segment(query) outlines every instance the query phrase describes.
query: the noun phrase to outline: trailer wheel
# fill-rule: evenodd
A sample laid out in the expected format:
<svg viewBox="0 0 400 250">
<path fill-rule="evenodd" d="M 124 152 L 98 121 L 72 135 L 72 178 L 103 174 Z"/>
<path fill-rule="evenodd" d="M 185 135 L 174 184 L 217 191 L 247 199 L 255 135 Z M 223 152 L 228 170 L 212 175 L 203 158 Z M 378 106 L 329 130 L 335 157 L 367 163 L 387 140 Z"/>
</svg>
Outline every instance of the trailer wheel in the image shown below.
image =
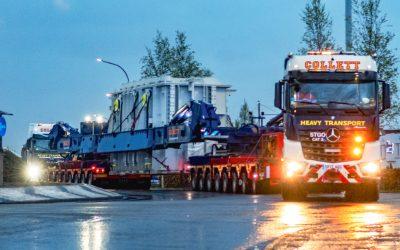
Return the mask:
<svg viewBox="0 0 400 250">
<path fill-rule="evenodd" d="M 191 187 L 193 191 L 197 191 L 197 181 L 196 174 L 192 173 L 191 178 Z"/>
<path fill-rule="evenodd" d="M 257 181 L 253 179 L 252 181 L 251 179 L 250 186 L 250 190 L 252 194 L 256 194 L 257 192 Z"/>
<path fill-rule="evenodd" d="M 93 181 L 93 176 L 92 172 L 89 172 L 87 176 L 86 181 L 87 184 L 91 185 Z"/>
<path fill-rule="evenodd" d="M 79 183 L 84 183 L 85 181 L 85 176 L 83 172 L 81 174 L 80 172 L 79 179 Z"/>
<path fill-rule="evenodd" d="M 220 192 L 221 190 L 221 180 L 219 172 L 217 172 L 216 174 L 215 172 L 214 179 L 214 188 L 215 192 Z"/>
<path fill-rule="evenodd" d="M 307 194 L 304 189 L 301 185 L 295 182 L 285 182 L 283 183 L 282 184 L 282 197 L 284 201 L 302 201 L 306 199 L 307 195 Z"/>
<path fill-rule="evenodd" d="M 67 174 L 67 178 L 66 182 L 68 183 L 72 183 L 72 175 L 69 171 Z"/>
<path fill-rule="evenodd" d="M 206 176 L 206 191 L 211 192 L 213 191 L 213 187 L 212 182 L 211 174 L 209 171 Z"/>
<path fill-rule="evenodd" d="M 59 180 L 59 173 L 57 172 L 56 171 L 53 177 L 53 182 L 58 182 Z"/>
<path fill-rule="evenodd" d="M 246 172 L 242 172 L 241 177 L 241 192 L 242 194 L 246 194 L 247 193 L 248 179 L 247 174 Z"/>
<path fill-rule="evenodd" d="M 222 175 L 222 191 L 223 193 L 227 193 L 228 191 L 228 185 L 229 181 L 228 176 L 226 172 L 223 172 Z"/>
<path fill-rule="evenodd" d="M 232 175 L 232 180 L 231 184 L 232 183 L 231 187 L 232 193 L 237 193 L 238 189 L 238 176 L 236 172 L 233 172 Z"/>
<path fill-rule="evenodd" d="M 48 177 L 48 182 L 53 182 L 54 180 L 54 176 L 53 172 L 49 172 Z"/>
<path fill-rule="evenodd" d="M 74 173 L 73 176 L 73 183 L 76 184 L 79 182 L 78 174 L 76 173 Z"/>
<path fill-rule="evenodd" d="M 202 173 L 199 175 L 198 182 L 199 191 L 205 191 L 204 186 L 204 182 L 205 182 L 203 173 Z"/>
</svg>

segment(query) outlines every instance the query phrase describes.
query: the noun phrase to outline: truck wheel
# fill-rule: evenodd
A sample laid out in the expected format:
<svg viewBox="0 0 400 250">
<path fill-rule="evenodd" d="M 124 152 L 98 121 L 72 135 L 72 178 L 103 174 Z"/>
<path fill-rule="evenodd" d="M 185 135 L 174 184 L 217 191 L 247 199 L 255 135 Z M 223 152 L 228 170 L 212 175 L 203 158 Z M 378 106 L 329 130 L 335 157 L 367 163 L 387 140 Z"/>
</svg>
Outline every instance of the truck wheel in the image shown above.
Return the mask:
<svg viewBox="0 0 400 250">
<path fill-rule="evenodd" d="M 238 176 L 236 172 L 233 172 L 232 175 L 232 180 L 231 184 L 232 183 L 231 187 L 232 193 L 237 193 L 238 187 Z"/>
<path fill-rule="evenodd" d="M 248 179 L 247 174 L 246 172 L 242 172 L 241 177 L 241 192 L 242 194 L 246 194 L 247 193 Z"/>
<path fill-rule="evenodd" d="M 217 172 L 214 176 L 214 188 L 215 192 L 221 192 L 221 180 L 219 172 Z"/>
<path fill-rule="evenodd" d="M 302 186 L 297 183 L 295 183 L 289 182 L 291 183 L 285 182 L 287 183 L 282 183 L 282 197 L 284 201 L 302 201 L 306 199 L 307 194 Z"/>
<path fill-rule="evenodd" d="M 356 202 L 376 202 L 379 198 L 379 185 L 377 181 L 368 181 L 362 184 L 357 184 L 353 186 L 350 187 L 345 193 L 345 198 L 347 201 Z"/>
<path fill-rule="evenodd" d="M 227 193 L 228 191 L 228 187 L 229 181 L 228 176 L 226 172 L 223 172 L 222 175 L 222 190 L 220 190 L 224 193 Z"/>
<path fill-rule="evenodd" d="M 199 191 L 204 191 L 204 177 L 202 173 L 199 175 L 198 181 L 199 179 L 198 183 Z"/>
<path fill-rule="evenodd" d="M 210 192 L 214 191 L 212 189 L 213 187 L 212 182 L 211 173 L 207 173 L 206 178 L 206 191 Z"/>
<path fill-rule="evenodd" d="M 372 182 L 367 182 L 366 185 L 365 189 L 366 193 L 366 201 L 369 202 L 375 202 L 379 200 L 379 183 L 376 181 L 370 181 Z"/>
<path fill-rule="evenodd" d="M 90 172 L 89 172 L 86 179 L 86 183 L 90 185 L 92 184 L 93 180 L 93 174 Z"/>
</svg>

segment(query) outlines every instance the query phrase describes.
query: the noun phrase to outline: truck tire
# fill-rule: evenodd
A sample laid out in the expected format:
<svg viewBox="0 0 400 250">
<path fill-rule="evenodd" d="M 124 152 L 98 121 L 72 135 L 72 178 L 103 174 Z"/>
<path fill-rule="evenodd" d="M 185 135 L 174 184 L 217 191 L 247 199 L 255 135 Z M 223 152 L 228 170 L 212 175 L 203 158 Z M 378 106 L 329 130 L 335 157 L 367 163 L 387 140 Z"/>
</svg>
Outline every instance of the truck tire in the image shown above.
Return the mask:
<svg viewBox="0 0 400 250">
<path fill-rule="evenodd" d="M 216 174 L 215 172 L 214 179 L 214 188 L 215 192 L 221 192 L 221 178 L 219 172 L 217 172 Z"/>
<path fill-rule="evenodd" d="M 226 172 L 224 172 L 223 171 L 222 176 L 221 185 L 222 183 L 221 192 L 224 193 L 228 193 L 228 191 L 229 181 L 228 176 Z"/>
<path fill-rule="evenodd" d="M 302 186 L 302 185 L 299 184 L 295 182 L 286 182 L 282 183 L 282 197 L 284 201 L 303 201 L 306 199 L 307 195 L 307 194 Z"/>
<path fill-rule="evenodd" d="M 232 173 L 231 189 L 232 193 L 237 193 L 238 189 L 238 182 L 239 182 L 237 173 L 235 172 Z"/>
<path fill-rule="evenodd" d="M 213 185 L 212 181 L 211 174 L 209 171 L 206 176 L 206 181 L 205 179 L 206 187 L 206 191 L 211 192 L 213 191 Z"/>
<path fill-rule="evenodd" d="M 373 181 L 366 183 L 365 192 L 366 190 L 366 201 L 369 202 L 375 202 L 379 200 L 379 185 L 378 181 Z"/>
<path fill-rule="evenodd" d="M 247 174 L 246 172 L 242 172 L 241 177 L 241 188 L 240 190 L 242 194 L 246 194 L 248 191 L 248 179 Z"/>
<path fill-rule="evenodd" d="M 349 187 L 349 188 L 345 193 L 345 198 L 347 201 L 356 202 L 374 202 L 378 201 L 379 197 L 379 185 L 377 181 L 366 181 L 365 183 L 359 184 Z"/>
</svg>

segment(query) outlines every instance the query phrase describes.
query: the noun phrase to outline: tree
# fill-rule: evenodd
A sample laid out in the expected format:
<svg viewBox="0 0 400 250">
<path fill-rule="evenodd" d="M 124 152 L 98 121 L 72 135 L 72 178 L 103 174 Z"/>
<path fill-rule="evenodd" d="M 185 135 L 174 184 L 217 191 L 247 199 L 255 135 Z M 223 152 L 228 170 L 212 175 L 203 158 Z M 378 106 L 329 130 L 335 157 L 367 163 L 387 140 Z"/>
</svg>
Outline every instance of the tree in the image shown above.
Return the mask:
<svg viewBox="0 0 400 250">
<path fill-rule="evenodd" d="M 249 106 L 248 105 L 245 99 L 244 102 L 241 108 L 239 115 L 239 120 L 238 118 L 235 122 L 235 127 L 240 127 L 240 125 L 245 124 L 250 124 L 252 121 L 250 114 Z"/>
<path fill-rule="evenodd" d="M 156 37 L 153 41 L 154 47 L 154 52 L 146 46 L 147 55 L 142 58 L 142 77 L 154 77 L 163 75 L 171 73 L 172 50 L 170 46 L 168 38 L 162 36 L 161 32 L 157 31 Z"/>
<path fill-rule="evenodd" d="M 378 77 L 386 82 L 390 85 L 391 91 L 392 108 L 386 111 L 385 112 L 382 117 L 382 123 L 383 127 L 393 127 L 397 125 L 397 119 L 400 112 L 400 106 L 398 100 L 398 88 L 396 84 L 396 80 L 398 76 L 398 69 L 396 65 L 398 61 L 394 50 L 390 48 L 390 44 L 395 35 L 392 32 L 385 30 L 388 26 L 388 21 L 386 15 L 381 12 L 380 7 L 381 0 L 363 0 L 359 1 L 355 0 L 353 2 L 355 7 L 354 10 L 355 15 L 353 48 L 358 54 L 375 56 L 374 57 L 377 63 L 378 73 Z"/>
<path fill-rule="evenodd" d="M 168 38 L 162 36 L 161 32 L 158 31 L 156 37 L 153 42 L 154 44 L 154 51 L 146 47 L 147 55 L 142 58 L 142 78 L 151 77 L 155 77 L 165 75 L 169 75 L 180 78 L 197 77 L 207 77 L 212 75 L 212 71 L 201 67 L 201 64 L 195 60 L 194 55 L 195 53 L 186 42 L 186 36 L 184 32 L 176 31 L 175 46 L 171 47 Z"/>
<path fill-rule="evenodd" d="M 326 12 L 325 5 L 321 3 L 321 0 L 311 0 L 311 2 L 307 3 L 301 17 L 303 22 L 305 23 L 305 32 L 302 38 L 303 45 L 305 46 L 298 51 L 304 55 L 307 51 L 312 51 L 328 49 L 333 49 L 335 45 L 334 44 L 334 40 L 332 36 L 332 20 L 328 13 Z"/>
</svg>

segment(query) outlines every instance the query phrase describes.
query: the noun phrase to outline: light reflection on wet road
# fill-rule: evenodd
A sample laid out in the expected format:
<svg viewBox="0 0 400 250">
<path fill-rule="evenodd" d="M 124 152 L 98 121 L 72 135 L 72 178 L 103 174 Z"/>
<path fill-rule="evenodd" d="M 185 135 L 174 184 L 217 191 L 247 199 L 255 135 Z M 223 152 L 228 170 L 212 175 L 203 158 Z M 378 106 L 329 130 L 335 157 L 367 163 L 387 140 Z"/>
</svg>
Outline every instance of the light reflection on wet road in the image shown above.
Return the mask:
<svg viewBox="0 0 400 250">
<path fill-rule="evenodd" d="M 230 249 L 299 248 L 310 249 L 333 248 L 400 248 L 400 194 L 382 194 L 380 203 L 348 203 L 335 199 L 316 199 L 300 203 L 282 202 L 278 195 L 266 196 L 228 195 L 186 192 L 152 192 L 153 200 L 135 201 L 92 202 L 14 205 L 0 205 L 0 243 L 2 249 L 30 249 L 34 248 L 57 249 L 164 249 L 168 248 L 213 249 Z M 140 195 L 150 195 L 146 192 Z"/>
</svg>

